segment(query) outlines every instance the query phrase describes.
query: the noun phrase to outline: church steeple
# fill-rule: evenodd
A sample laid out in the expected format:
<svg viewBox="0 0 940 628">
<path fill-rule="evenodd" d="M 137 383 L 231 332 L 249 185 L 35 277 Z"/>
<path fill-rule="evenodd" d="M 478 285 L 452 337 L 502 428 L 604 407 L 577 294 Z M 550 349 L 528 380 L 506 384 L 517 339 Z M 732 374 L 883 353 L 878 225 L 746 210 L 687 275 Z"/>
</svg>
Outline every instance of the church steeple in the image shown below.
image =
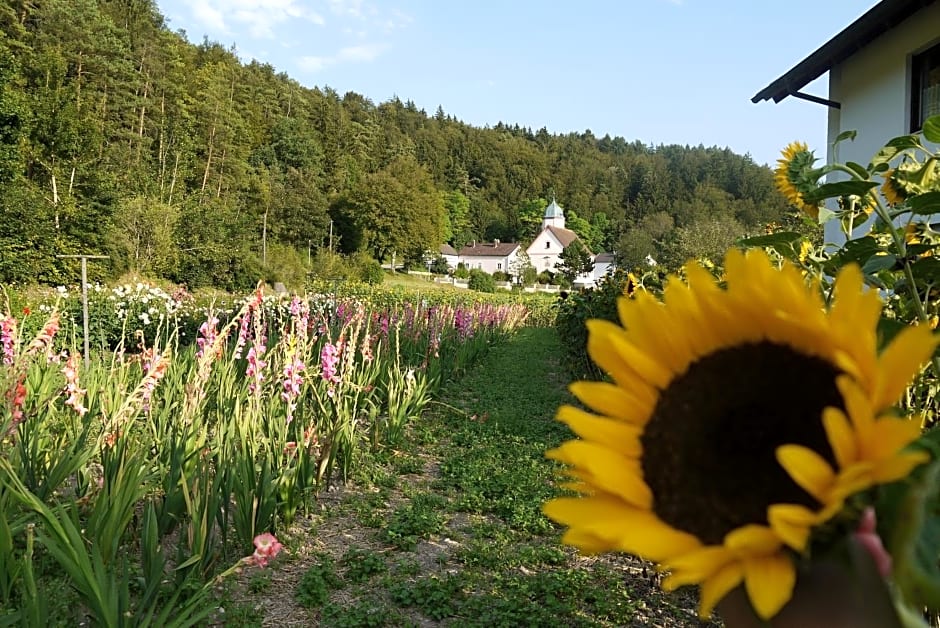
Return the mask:
<svg viewBox="0 0 940 628">
<path fill-rule="evenodd" d="M 560 228 L 565 228 L 565 219 L 562 207 L 556 203 L 554 194 L 552 194 L 552 199 L 549 205 L 547 206 L 543 215 L 542 229 L 552 226 Z"/>
</svg>

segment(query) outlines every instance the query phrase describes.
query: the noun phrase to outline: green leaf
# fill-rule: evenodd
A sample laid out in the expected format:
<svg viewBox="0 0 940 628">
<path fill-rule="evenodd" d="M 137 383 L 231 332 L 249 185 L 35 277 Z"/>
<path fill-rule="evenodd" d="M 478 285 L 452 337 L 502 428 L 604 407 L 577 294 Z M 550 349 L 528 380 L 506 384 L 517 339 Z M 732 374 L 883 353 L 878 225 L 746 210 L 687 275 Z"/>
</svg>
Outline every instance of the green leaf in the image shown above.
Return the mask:
<svg viewBox="0 0 940 628">
<path fill-rule="evenodd" d="M 833 146 L 834 146 L 847 139 L 853 142 L 857 135 L 857 130 L 848 130 L 840 133 L 834 141 Z"/>
<path fill-rule="evenodd" d="M 853 262 L 862 265 L 871 257 L 883 250 L 872 236 L 866 236 L 847 241 L 838 255 L 840 265 L 844 265 Z"/>
<path fill-rule="evenodd" d="M 940 192 L 928 192 L 926 193 L 910 197 L 906 201 L 908 207 L 912 213 L 920 215 L 927 215 L 940 213 Z"/>
<path fill-rule="evenodd" d="M 870 175 L 868 171 L 865 167 L 860 164 L 856 162 L 848 161 L 845 165 L 855 173 L 862 179 L 868 179 Z"/>
<path fill-rule="evenodd" d="M 925 138 L 929 141 L 935 143 L 940 143 L 940 115 L 935 115 L 930 117 L 924 122 L 922 131 Z"/>
<path fill-rule="evenodd" d="M 862 270 L 865 275 L 873 275 L 879 271 L 891 268 L 895 265 L 897 259 L 895 255 L 891 254 L 885 255 L 875 255 L 869 258 L 862 267 Z"/>
<path fill-rule="evenodd" d="M 782 244 L 791 245 L 803 237 L 798 232 L 779 232 L 776 233 L 740 239 L 737 245 L 747 247 L 759 247 L 774 246 Z"/>
<path fill-rule="evenodd" d="M 812 192 L 806 195 L 808 201 L 813 202 L 818 202 L 826 199 L 849 195 L 864 196 L 868 191 L 877 186 L 877 182 L 867 181 L 849 180 L 851 181 L 842 181 L 821 185 Z"/>
<path fill-rule="evenodd" d="M 907 135 L 893 138 L 873 157 L 868 169 L 873 171 L 878 167 L 882 165 L 886 165 L 900 153 L 906 150 L 917 148 L 924 148 L 916 135 Z"/>
<path fill-rule="evenodd" d="M 931 256 L 920 258 L 911 265 L 911 272 L 916 281 L 937 285 L 940 285 L 940 259 Z M 909 250 L 913 249 L 912 245 Z"/>
</svg>

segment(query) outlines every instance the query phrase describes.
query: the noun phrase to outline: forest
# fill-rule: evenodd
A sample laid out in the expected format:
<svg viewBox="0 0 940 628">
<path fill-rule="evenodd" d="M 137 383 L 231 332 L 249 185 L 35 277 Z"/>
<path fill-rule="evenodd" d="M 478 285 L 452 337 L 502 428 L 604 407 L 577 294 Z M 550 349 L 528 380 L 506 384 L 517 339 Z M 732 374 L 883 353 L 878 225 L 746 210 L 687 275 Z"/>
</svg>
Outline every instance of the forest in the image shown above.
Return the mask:
<svg viewBox="0 0 940 628">
<path fill-rule="evenodd" d="M 274 281 L 302 278 L 322 255 L 335 252 L 366 258 L 416 261 L 445 242 L 458 247 L 473 240 L 529 241 L 536 234 L 547 199 L 554 196 L 566 210 L 567 223 L 593 252 L 612 251 L 623 265 L 635 266 L 649 254 L 671 267 L 690 257 L 717 257 L 739 236 L 758 232 L 787 213 L 786 200 L 774 189 L 772 170 L 726 148 L 651 144 L 590 132 L 555 134 L 507 122 L 477 129 L 446 113 L 441 105 L 431 114 L 398 97 L 378 104 L 353 91 L 342 95 L 326 86 L 307 87 L 268 64 L 241 61 L 234 50 L 208 40 L 196 45 L 170 29 L 153 0 L 5 0 L 0 7 L 0 282 L 74 282 L 76 261 L 55 256 L 92 253 L 111 257 L 90 265 L 91 279 L 106 280 L 131 272 L 190 285 L 237 289 L 253 286 L 259 278 Z"/>
</svg>

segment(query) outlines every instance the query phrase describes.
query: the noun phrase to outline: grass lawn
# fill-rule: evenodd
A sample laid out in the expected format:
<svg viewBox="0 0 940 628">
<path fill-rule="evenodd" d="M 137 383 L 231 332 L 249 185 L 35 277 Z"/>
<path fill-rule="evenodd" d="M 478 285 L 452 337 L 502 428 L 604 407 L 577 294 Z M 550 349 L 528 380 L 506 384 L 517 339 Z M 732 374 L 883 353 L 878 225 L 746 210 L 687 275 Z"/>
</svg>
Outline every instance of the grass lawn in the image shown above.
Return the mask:
<svg viewBox="0 0 940 628">
<path fill-rule="evenodd" d="M 556 465 L 544 458 L 544 451 L 571 436 L 565 427 L 551 420 L 558 405 L 569 400 L 560 363 L 561 350 L 553 329 L 522 330 L 512 342 L 496 347 L 466 376 L 448 384 L 421 424 L 414 425 L 405 448 L 372 453 L 346 485 L 321 494 L 319 509 L 282 539 L 289 551 L 266 570 L 248 569 L 221 591 L 216 622 L 234 626 L 274 625 L 281 626 L 704 626 L 695 618 L 693 597 L 687 594 L 664 594 L 658 587 L 657 575 L 646 563 L 624 556 L 581 557 L 559 543 L 560 531 L 540 513 L 541 504 L 554 493 Z"/>
</svg>

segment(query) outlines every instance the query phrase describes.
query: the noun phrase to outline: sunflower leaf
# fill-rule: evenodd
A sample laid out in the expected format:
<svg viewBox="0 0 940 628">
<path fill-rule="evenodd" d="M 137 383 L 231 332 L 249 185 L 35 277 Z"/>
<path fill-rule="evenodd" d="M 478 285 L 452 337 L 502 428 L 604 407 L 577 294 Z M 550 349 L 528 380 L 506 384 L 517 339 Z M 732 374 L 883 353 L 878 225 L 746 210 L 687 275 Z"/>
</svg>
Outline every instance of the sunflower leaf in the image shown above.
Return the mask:
<svg viewBox="0 0 940 628">
<path fill-rule="evenodd" d="M 907 199 L 907 205 L 911 212 L 915 214 L 926 215 L 940 213 L 940 192 L 927 192 L 919 195 L 913 196 Z"/>
<path fill-rule="evenodd" d="M 857 135 L 857 130 L 848 130 L 840 133 L 834 141 L 833 146 L 847 139 L 853 142 Z"/>
<path fill-rule="evenodd" d="M 802 237 L 801 234 L 794 232 L 779 232 L 776 233 L 739 239 L 737 243 L 739 246 L 751 248 L 770 247 L 783 257 L 790 259 L 794 259 L 798 256 L 800 248 L 798 244 Z"/>
<path fill-rule="evenodd" d="M 820 186 L 811 192 L 806 194 L 806 201 L 816 203 L 826 199 L 850 195 L 863 196 L 869 192 L 872 188 L 877 186 L 877 183 L 870 181 L 850 180 L 824 184 Z"/>
<path fill-rule="evenodd" d="M 872 257 L 883 250 L 876 240 L 871 236 L 866 236 L 847 241 L 837 255 L 832 258 L 836 272 L 838 268 L 851 263 L 855 263 L 862 266 Z"/>
<path fill-rule="evenodd" d="M 862 179 L 868 179 L 870 175 L 867 169 L 862 165 L 852 161 L 848 161 L 845 165 L 854 172 Z"/>
<path fill-rule="evenodd" d="M 873 170 L 882 164 L 886 164 L 896 157 L 898 154 L 911 149 L 924 148 L 916 135 L 908 135 L 893 138 L 873 157 L 868 170 Z"/>
<path fill-rule="evenodd" d="M 894 254 L 888 254 L 886 255 L 874 255 L 867 260 L 862 267 L 862 272 L 866 275 L 873 275 L 879 271 L 891 268 L 895 265 L 897 258 Z"/>
<path fill-rule="evenodd" d="M 940 143 L 940 115 L 934 115 L 926 119 L 922 129 L 925 139 L 934 143 Z"/>
<path fill-rule="evenodd" d="M 940 260 L 932 256 L 927 256 L 916 260 L 911 266 L 912 275 L 916 281 L 926 284 L 940 285 Z M 934 247 L 927 245 L 910 245 L 908 248 L 909 255 L 917 255 Z"/>
</svg>

